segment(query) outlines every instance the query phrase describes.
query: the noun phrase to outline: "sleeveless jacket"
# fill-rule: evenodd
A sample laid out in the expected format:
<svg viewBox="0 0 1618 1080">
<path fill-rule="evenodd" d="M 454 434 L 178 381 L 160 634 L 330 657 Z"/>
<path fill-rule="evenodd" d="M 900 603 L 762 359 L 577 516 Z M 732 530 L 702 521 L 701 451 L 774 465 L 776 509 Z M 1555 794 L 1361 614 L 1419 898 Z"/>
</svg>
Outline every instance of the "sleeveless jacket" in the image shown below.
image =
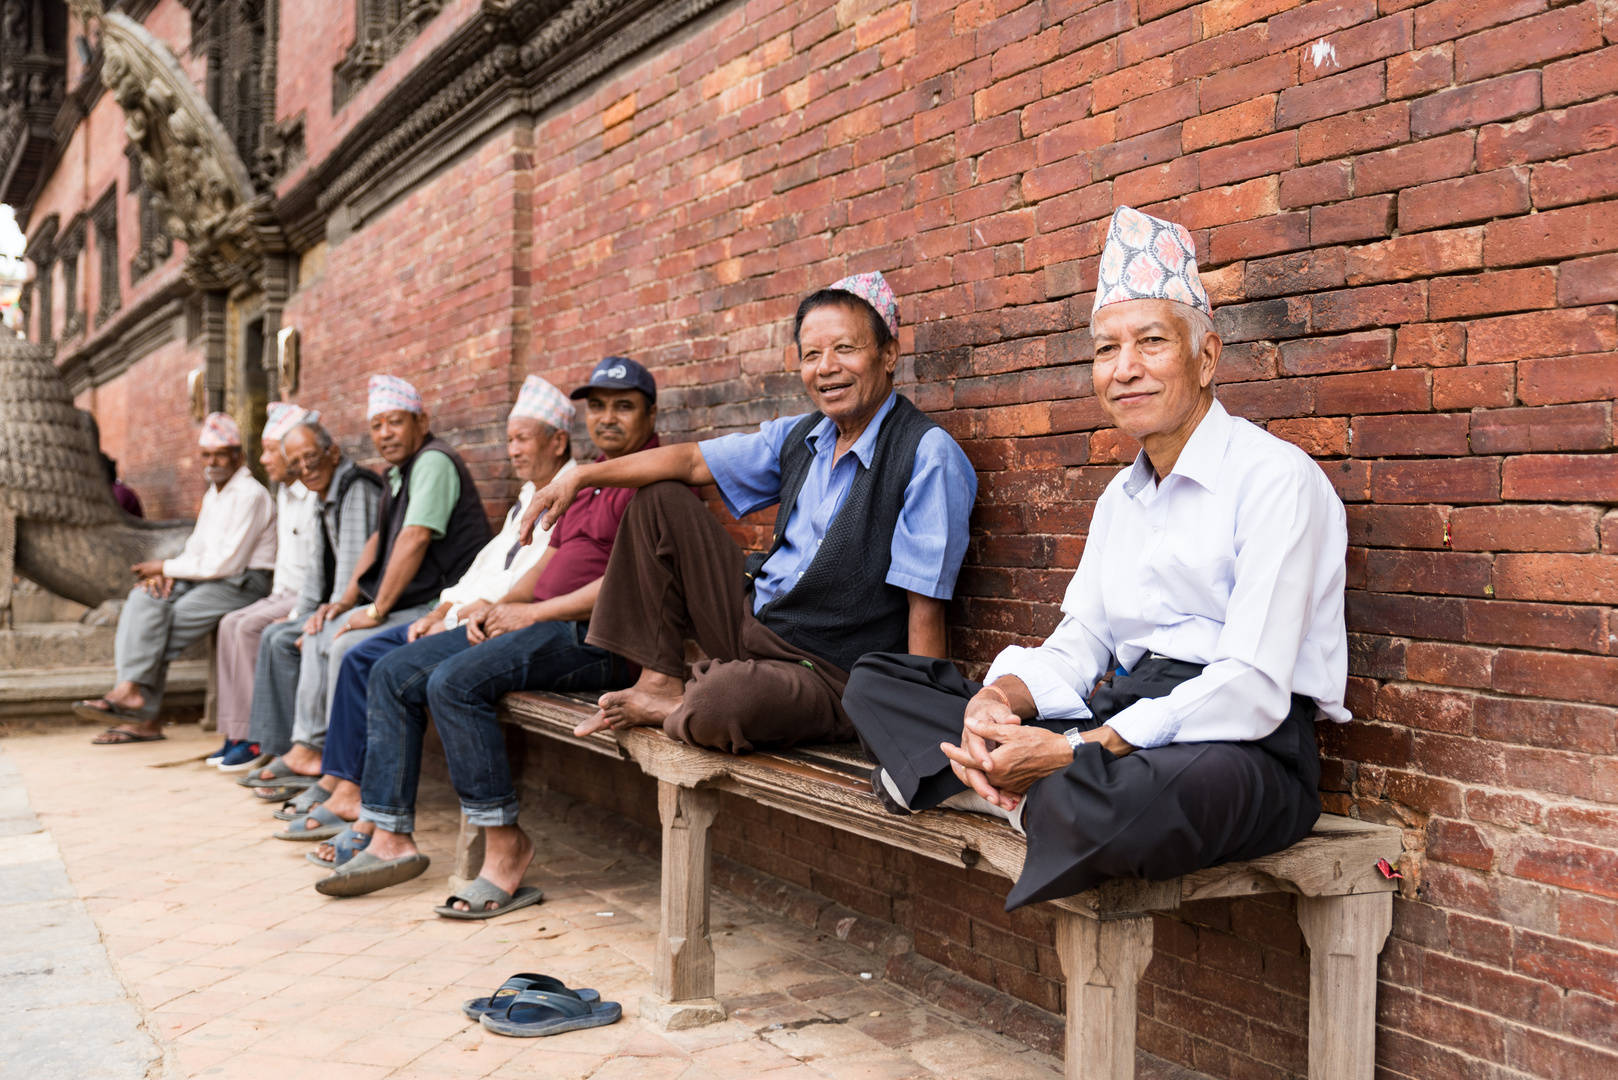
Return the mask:
<svg viewBox="0 0 1618 1080">
<path fill-rule="evenodd" d="M 906 591 L 885 581 L 891 562 L 891 547 L 920 439 L 936 425 L 900 394 L 876 437 L 869 470 L 855 457 L 856 474 L 850 489 L 804 574 L 791 589 L 776 596 L 757 613 L 758 620 L 785 640 L 847 671 L 867 652 L 908 652 L 909 603 Z M 781 545 L 785 530 L 814 458 L 805 438 L 824 417 L 817 411 L 803 418 L 787 436 L 780 454 L 782 493 L 770 550 L 748 556 L 745 570 L 752 579 Z"/>
<path fill-rule="evenodd" d="M 491 539 L 490 529 L 473 479 L 460 455 L 444 441 L 430 434 L 424 444 L 401 468 L 401 485 L 397 497 L 385 486 L 378 516 L 379 544 L 375 561 L 358 582 L 362 595 L 369 601 L 375 601 L 389 559 L 404 524 L 410 496 L 410 478 L 414 465 L 429 449 L 441 452 L 451 460 L 460 481 L 460 495 L 447 523 L 443 536 L 430 541 L 416 574 L 393 605 L 395 609 L 431 602 L 443 589 L 459 581 L 484 545 Z"/>
</svg>

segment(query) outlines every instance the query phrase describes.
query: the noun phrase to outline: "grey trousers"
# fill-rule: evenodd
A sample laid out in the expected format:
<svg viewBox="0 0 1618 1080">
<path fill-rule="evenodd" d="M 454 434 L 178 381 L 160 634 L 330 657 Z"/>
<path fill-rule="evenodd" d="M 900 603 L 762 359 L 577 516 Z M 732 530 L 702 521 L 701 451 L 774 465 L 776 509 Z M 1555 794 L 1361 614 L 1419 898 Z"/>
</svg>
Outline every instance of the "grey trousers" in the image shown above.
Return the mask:
<svg viewBox="0 0 1618 1080">
<path fill-rule="evenodd" d="M 283 620 L 296 605 L 297 595 L 289 593 L 265 598 L 228 614 L 219 622 L 218 651 L 217 716 L 219 730 L 225 739 L 235 740 L 248 738 L 256 667 L 262 634 L 272 624 Z"/>
<path fill-rule="evenodd" d="M 323 750 L 332 692 L 346 651 L 378 632 L 416 620 L 430 609 L 422 605 L 393 611 L 379 627 L 337 634 L 347 623 L 352 611 L 326 623 L 319 633 L 297 645 L 303 622 L 270 625 L 261 639 L 258 667 L 255 677 L 254 699 L 248 739 L 259 744 L 263 752 L 280 755 L 299 743 L 317 751 Z"/>
<path fill-rule="evenodd" d="M 250 570 L 229 578 L 200 582 L 176 580 L 167 599 L 155 598 L 139 587 L 131 591 L 120 616 L 115 638 L 116 679 L 138 684 L 147 703 L 139 715 L 148 720 L 159 714 L 170 661 L 213 629 L 225 615 L 256 602 L 268 593 L 273 576 L 270 570 Z"/>
</svg>

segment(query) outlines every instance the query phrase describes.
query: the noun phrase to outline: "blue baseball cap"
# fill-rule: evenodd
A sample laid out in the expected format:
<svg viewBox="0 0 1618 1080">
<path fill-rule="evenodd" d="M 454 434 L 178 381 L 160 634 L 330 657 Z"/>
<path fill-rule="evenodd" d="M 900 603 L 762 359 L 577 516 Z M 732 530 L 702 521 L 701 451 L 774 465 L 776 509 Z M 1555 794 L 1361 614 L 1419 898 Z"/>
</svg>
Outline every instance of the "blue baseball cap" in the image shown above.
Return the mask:
<svg viewBox="0 0 1618 1080">
<path fill-rule="evenodd" d="M 589 390 L 594 388 L 617 390 L 634 389 L 642 391 L 653 404 L 657 399 L 657 385 L 651 373 L 639 363 L 626 357 L 610 356 L 598 363 L 586 384 L 572 391 L 570 396 L 573 400 L 587 397 Z"/>
</svg>

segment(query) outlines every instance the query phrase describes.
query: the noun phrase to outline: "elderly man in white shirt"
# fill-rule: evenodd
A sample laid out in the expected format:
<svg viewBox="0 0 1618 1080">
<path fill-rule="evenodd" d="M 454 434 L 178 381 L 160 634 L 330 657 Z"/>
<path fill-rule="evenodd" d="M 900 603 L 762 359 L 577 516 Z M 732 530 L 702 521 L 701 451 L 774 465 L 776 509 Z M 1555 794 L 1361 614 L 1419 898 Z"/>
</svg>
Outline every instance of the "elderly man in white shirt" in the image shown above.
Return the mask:
<svg viewBox="0 0 1618 1080">
<path fill-rule="evenodd" d="M 943 660 L 884 654 L 867 655 L 853 670 L 843 704 L 876 761 L 872 789 L 895 814 L 942 805 L 1004 816 L 1028 837 L 1028 856 L 1006 908 L 1080 893 L 1114 877 L 1165 880 L 1209 866 L 1278 851 L 1307 836 L 1320 813 L 1316 713 L 1344 722 L 1347 655 L 1343 605 L 1347 519 L 1325 475 L 1304 452 L 1223 409 L 1212 384 L 1221 348 L 1197 273 L 1192 240 L 1184 228 L 1120 206 L 1112 218 L 1091 324 L 1096 353 L 1092 373 L 1097 400 L 1117 428 L 1144 445 L 1133 465 L 1116 476 L 1097 502 L 1082 558 L 1062 603 L 1063 620 L 1042 646 L 1004 649 L 978 685 Z"/>
<path fill-rule="evenodd" d="M 178 557 L 136 564 L 132 569 L 141 580 L 125 602 L 115 637 L 117 685 L 102 698 L 74 703 L 74 712 L 83 718 L 122 721 L 91 741 L 100 746 L 164 739 L 158 718 L 169 664 L 180 652 L 214 628 L 224 615 L 258 601 L 270 591 L 277 550 L 274 501 L 243 463 L 243 449 L 237 424 L 225 413 L 211 413 L 205 420 L 199 441 L 208 486 L 195 527 Z"/>
<path fill-rule="evenodd" d="M 260 461 L 276 494 L 277 554 L 269 596 L 225 616 L 218 626 L 217 675 L 217 723 L 225 743 L 207 760 L 225 772 L 247 771 L 261 755 L 249 735 L 257 659 L 262 635 L 270 625 L 286 620 L 297 605 L 316 545 L 318 525 L 315 519 L 318 498 L 290 473 L 281 440 L 298 424 L 319 420 L 319 414 L 282 401 L 268 404 Z"/>
</svg>

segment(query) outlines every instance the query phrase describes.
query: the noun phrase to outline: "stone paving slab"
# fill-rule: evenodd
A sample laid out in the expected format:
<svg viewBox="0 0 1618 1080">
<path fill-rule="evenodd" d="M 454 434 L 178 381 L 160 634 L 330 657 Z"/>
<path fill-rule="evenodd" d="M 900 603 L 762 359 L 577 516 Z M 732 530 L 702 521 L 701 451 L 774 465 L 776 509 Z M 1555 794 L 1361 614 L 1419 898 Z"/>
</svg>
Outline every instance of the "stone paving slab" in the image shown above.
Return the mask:
<svg viewBox="0 0 1618 1080">
<path fill-rule="evenodd" d="M 14 760 L 0 747 L 0 1019 L 0 1077 L 25 1077 L 38 1080 L 131 1080 L 148 1076 L 161 1066 L 162 1054 L 113 968 L 99 931 L 73 886 L 53 838 L 35 817 Z"/>
<path fill-rule="evenodd" d="M 938 1076 L 970 1080 L 1057 1080 L 1061 1063 L 954 1016 L 875 976 L 872 956 L 835 938 L 772 917 L 721 891 L 712 898 L 718 992 L 731 1018 L 705 1028 L 665 1034 L 640 1024 L 637 1003 L 651 988 L 650 970 L 659 919 L 657 864 L 551 819 L 524 815 L 540 853 L 526 881 L 546 890 L 544 903 L 499 920 L 463 923 L 437 918 L 430 909 L 445 897 L 457 822 L 452 793 L 437 783 L 423 784 L 420 844 L 435 862 L 422 879 L 366 897 L 331 900 L 311 889 L 322 872 L 302 858 L 313 845 L 273 840 L 270 813 L 227 777 L 197 761 L 217 737 L 177 724 L 163 743 L 92 748 L 83 731 L 12 738 L 0 759 L 19 768 L 49 837 L 35 831 L 0 840 L 58 847 L 68 872 L 36 873 L 25 905 L 36 940 L 0 948 L 0 971 L 30 971 L 47 952 L 91 994 L 117 990 L 89 958 L 100 947 L 162 1044 L 177 1076 L 406 1080 L 451 1077 L 671 1080 L 906 1080 Z M 533 1040 L 500 1037 L 463 1018 L 458 1006 L 520 971 L 544 971 L 624 1004 L 625 1018 L 616 1025 Z M 84 929 L 51 922 L 78 903 L 87 910 L 104 945 L 93 946 Z M 98 1027 L 119 1030 L 116 1016 L 82 1013 Z M 0 778 L 0 837 L 7 821 L 6 783 Z M 97 1011 L 115 1008 L 116 998 L 97 997 Z M 0 866 L 9 886 L 14 869 L 39 865 Z M 13 1075 L 0 1048 L 0 1075 Z"/>
</svg>

